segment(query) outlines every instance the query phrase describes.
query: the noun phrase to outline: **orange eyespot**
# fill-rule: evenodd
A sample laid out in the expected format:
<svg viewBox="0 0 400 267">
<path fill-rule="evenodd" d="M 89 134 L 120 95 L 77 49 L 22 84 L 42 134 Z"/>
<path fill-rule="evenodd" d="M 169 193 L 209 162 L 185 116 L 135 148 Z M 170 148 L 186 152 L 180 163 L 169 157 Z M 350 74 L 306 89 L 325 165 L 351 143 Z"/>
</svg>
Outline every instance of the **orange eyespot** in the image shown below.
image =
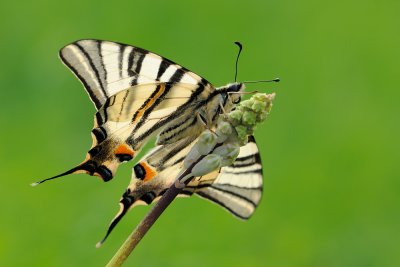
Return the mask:
<svg viewBox="0 0 400 267">
<path fill-rule="evenodd" d="M 157 172 L 150 166 L 145 162 L 141 162 L 141 166 L 144 168 L 145 172 L 145 176 L 143 180 L 145 182 L 149 181 L 157 175 Z"/>
<path fill-rule="evenodd" d="M 157 175 L 157 172 L 149 165 L 146 162 L 142 161 L 134 166 L 134 170 L 136 178 L 137 178 L 144 181 L 144 182 L 148 182 L 149 181 Z"/>
<path fill-rule="evenodd" d="M 114 152 L 114 153 L 120 160 L 121 161 L 127 161 L 133 158 L 135 151 L 130 148 L 127 144 L 123 144 L 118 147 L 117 148 Z"/>
</svg>

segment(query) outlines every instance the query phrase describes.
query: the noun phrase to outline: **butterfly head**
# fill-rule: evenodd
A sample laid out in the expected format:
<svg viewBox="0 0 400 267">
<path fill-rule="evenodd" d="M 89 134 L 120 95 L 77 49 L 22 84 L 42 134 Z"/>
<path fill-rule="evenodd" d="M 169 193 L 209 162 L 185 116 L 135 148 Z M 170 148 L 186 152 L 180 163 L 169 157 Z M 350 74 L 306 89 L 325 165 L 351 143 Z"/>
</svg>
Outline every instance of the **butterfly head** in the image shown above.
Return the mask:
<svg viewBox="0 0 400 267">
<path fill-rule="evenodd" d="M 234 82 L 236 83 L 233 83 L 226 85 L 226 90 L 232 103 L 235 104 L 239 103 L 241 99 L 241 95 L 244 91 L 245 90 L 245 86 L 244 83 L 240 83 Z"/>
<path fill-rule="evenodd" d="M 235 105 L 240 102 L 241 98 L 242 93 L 243 94 L 245 89 L 245 85 L 242 83 L 234 82 L 236 83 L 231 83 L 224 86 L 218 88 L 217 90 L 221 92 L 222 99 L 222 103 L 225 111 L 229 111 Z"/>
</svg>

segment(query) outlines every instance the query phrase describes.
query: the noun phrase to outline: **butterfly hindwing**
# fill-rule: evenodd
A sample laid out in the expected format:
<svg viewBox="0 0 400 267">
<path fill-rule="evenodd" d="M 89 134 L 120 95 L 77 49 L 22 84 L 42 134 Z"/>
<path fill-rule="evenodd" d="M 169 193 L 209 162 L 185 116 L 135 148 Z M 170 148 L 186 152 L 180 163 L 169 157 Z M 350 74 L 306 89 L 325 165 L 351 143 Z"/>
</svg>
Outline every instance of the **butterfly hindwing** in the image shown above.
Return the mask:
<svg viewBox="0 0 400 267">
<path fill-rule="evenodd" d="M 261 161 L 257 146 L 254 137 L 250 136 L 249 141 L 246 145 L 240 148 L 240 152 L 234 163 L 230 166 L 224 167 L 217 171 L 209 174 L 203 177 L 196 178 L 189 184 L 185 190 L 195 193 L 223 207 L 236 216 L 246 220 L 251 216 L 261 200 L 263 183 L 262 178 L 262 168 Z"/>
<path fill-rule="evenodd" d="M 122 197 L 120 201 L 120 210 L 111 222 L 104 240 L 105 240 L 114 228 L 123 217 L 128 210 L 138 205 L 148 205 L 158 200 L 175 180 L 181 171 L 183 166 L 183 161 L 189 151 L 195 142 L 188 136 L 181 139 L 175 143 L 162 145 L 156 147 L 146 154 L 132 169 L 132 177 L 129 185 Z"/>
<path fill-rule="evenodd" d="M 262 192 L 262 169 L 260 156 L 253 136 L 249 136 L 249 141 L 246 145 L 240 148 L 240 152 L 236 160 L 231 166 L 223 167 L 206 175 L 200 177 L 196 177 L 183 189 L 179 195 L 180 197 L 193 195 L 194 193 L 221 206 L 236 216 L 243 219 L 247 219 L 251 216 L 261 200 Z M 174 182 L 180 173 L 184 170 L 183 163 L 184 159 L 198 139 L 186 137 L 180 139 L 177 143 L 161 145 L 155 148 L 147 154 L 134 166 L 131 181 L 126 191 L 123 195 L 120 201 L 120 210 L 111 223 L 107 233 L 107 237 L 112 230 L 130 208 L 140 205 L 148 205 L 158 200 Z"/>
</svg>

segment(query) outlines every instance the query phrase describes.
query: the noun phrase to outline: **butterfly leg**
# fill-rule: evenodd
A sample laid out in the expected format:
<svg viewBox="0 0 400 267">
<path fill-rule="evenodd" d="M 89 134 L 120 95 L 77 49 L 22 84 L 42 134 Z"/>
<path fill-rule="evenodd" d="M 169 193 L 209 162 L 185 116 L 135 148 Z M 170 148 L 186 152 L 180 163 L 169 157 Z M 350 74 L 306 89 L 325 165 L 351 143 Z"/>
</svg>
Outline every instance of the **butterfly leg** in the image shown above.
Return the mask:
<svg viewBox="0 0 400 267">
<path fill-rule="evenodd" d="M 226 118 L 228 114 L 225 110 L 223 105 L 224 104 L 220 102 L 220 104 L 219 102 L 220 108 L 222 112 L 224 117 Z"/>
</svg>

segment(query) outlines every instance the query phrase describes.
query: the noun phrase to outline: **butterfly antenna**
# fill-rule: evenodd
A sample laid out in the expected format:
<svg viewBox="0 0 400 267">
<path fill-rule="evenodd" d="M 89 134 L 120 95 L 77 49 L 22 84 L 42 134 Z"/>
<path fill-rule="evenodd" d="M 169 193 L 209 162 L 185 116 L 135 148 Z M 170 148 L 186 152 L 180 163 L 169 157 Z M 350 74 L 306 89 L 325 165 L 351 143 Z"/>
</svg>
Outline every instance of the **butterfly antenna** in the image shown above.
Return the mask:
<svg viewBox="0 0 400 267">
<path fill-rule="evenodd" d="M 233 92 L 228 92 L 228 95 L 233 94 L 238 94 L 242 95 L 253 94 L 259 93 L 259 91 L 257 90 L 253 90 L 255 91 L 246 92 L 248 91 Z"/>
<path fill-rule="evenodd" d="M 261 83 L 276 82 L 280 82 L 280 78 L 274 78 L 276 79 L 269 80 L 265 80 L 249 81 L 244 81 L 241 83 Z"/>
<path fill-rule="evenodd" d="M 234 80 L 235 82 L 237 81 L 238 65 L 239 56 L 240 56 L 242 49 L 242 44 L 240 42 L 236 41 L 233 43 L 235 44 L 239 47 L 239 51 L 236 59 L 235 70 L 235 76 Z"/>
</svg>

